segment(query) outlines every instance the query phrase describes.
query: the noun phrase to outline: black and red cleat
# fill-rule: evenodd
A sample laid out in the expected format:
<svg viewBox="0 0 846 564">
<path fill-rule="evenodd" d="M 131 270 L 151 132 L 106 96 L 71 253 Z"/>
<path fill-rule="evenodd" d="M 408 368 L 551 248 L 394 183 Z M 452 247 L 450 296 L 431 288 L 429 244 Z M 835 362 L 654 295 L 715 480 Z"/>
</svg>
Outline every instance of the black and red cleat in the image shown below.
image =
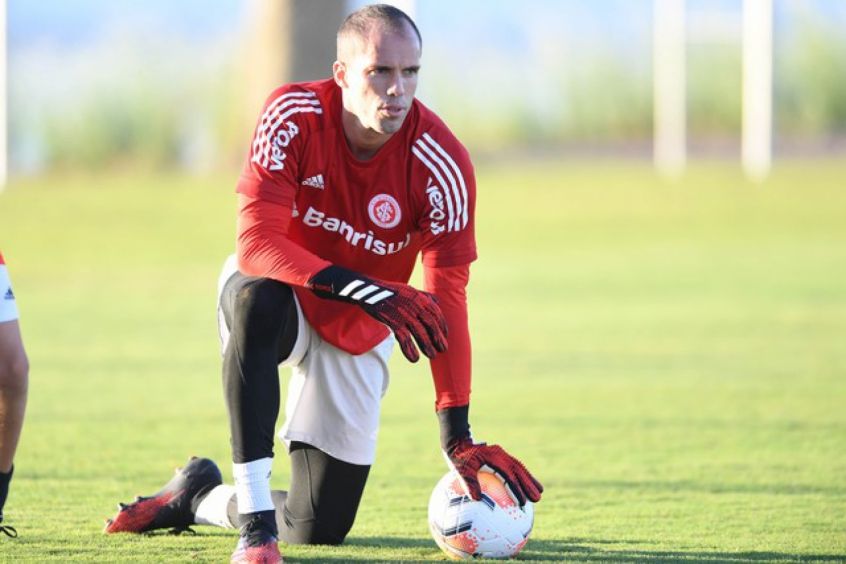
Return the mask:
<svg viewBox="0 0 846 564">
<path fill-rule="evenodd" d="M 133 503 L 127 504 L 120 503 L 117 515 L 107 520 L 104 532 L 108 534 L 123 532 L 141 533 L 158 529 L 170 528 L 177 532 L 186 531 L 194 522 L 194 512 L 200 499 L 215 487 L 222 483 L 221 471 L 211 459 L 192 457 L 185 466 L 177 470 L 172 479 L 157 493 L 148 497 L 139 496 Z"/>
<path fill-rule="evenodd" d="M 277 530 L 275 519 L 275 512 L 271 510 L 249 514 L 248 519 L 241 528 L 239 541 L 231 557 L 230 564 L 276 564 L 284 562 L 278 547 Z"/>
</svg>

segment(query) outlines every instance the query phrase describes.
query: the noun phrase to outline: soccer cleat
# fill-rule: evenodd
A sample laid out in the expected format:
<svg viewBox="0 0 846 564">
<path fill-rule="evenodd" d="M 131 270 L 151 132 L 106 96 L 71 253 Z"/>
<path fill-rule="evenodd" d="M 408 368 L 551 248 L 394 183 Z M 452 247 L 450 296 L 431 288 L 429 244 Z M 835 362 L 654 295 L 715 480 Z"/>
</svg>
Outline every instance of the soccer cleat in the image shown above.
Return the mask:
<svg viewBox="0 0 846 564">
<path fill-rule="evenodd" d="M 4 525 L 2 524 L 3 518 L 2 512 L 0 510 L 0 534 L 4 534 L 12 538 L 17 538 L 18 534 L 15 528 L 11 526 Z"/>
<path fill-rule="evenodd" d="M 3 525 L 3 511 L 9 490 L 9 484 L 14 472 L 14 466 L 6 473 L 0 472 L 0 534 L 4 534 L 12 538 L 17 537 L 17 532 L 15 528 L 7 525 Z M 2 256 L 0 256 L 0 264 L 2 264 Z"/>
<path fill-rule="evenodd" d="M 271 510 L 251 514 L 248 521 L 241 527 L 239 541 L 231 557 L 231 564 L 275 564 L 283 562 L 278 546 L 277 533 L 275 519 L 275 512 Z"/>
<path fill-rule="evenodd" d="M 186 466 L 177 470 L 175 476 L 157 493 L 148 497 L 138 496 L 135 501 L 129 504 L 120 503 L 117 515 L 113 518 L 106 521 L 105 533 L 133 532 L 140 533 L 165 528 L 172 528 L 175 533 L 186 531 L 194 522 L 195 501 L 223 482 L 220 470 L 211 459 L 191 457 Z"/>
</svg>

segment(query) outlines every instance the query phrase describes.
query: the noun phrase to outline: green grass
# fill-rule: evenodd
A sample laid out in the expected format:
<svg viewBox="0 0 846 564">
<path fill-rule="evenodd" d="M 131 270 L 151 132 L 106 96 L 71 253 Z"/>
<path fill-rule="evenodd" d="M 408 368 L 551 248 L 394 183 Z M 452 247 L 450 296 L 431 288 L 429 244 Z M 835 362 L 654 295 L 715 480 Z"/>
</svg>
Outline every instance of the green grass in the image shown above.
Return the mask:
<svg viewBox="0 0 846 564">
<path fill-rule="evenodd" d="M 475 369 L 472 421 L 476 436 L 501 443 L 524 459 L 547 487 L 524 559 L 594 562 L 706 561 L 711 562 L 846 561 L 846 208 L 844 163 L 783 164 L 766 185 L 749 185 L 730 165 L 700 165 L 679 185 L 660 183 L 645 165 L 515 163 L 479 167 L 478 232 L 481 259 L 474 266 L 470 296 Z M 17 180 L 0 197 L 0 246 L 10 264 L 32 366 L 30 402 L 6 519 L 22 533 L 17 540 L 0 538 L 0 561 L 226 561 L 235 543 L 234 532 L 200 527 L 198 537 L 101 535 L 102 522 L 120 501 L 155 491 L 190 453 L 214 457 L 229 478 L 227 422 L 220 385 L 214 305 L 216 272 L 234 242 L 234 174 L 212 179 L 113 176 Z M 442 560 L 427 532 L 425 510 L 430 489 L 445 470 L 439 451 L 427 367 L 407 365 L 397 353 L 384 411 L 377 461 L 349 541 L 342 547 L 283 547 L 288 562 Z M 274 485 L 285 488 L 289 473 L 282 455 L 275 466 Z"/>
</svg>

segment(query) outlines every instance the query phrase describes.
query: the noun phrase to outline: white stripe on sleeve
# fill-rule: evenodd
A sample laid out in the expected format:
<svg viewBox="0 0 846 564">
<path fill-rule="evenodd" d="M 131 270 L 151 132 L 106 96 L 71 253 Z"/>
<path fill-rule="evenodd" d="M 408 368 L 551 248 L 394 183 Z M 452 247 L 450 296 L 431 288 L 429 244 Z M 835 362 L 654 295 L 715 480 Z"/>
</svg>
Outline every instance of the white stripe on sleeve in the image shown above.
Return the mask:
<svg viewBox="0 0 846 564">
<path fill-rule="evenodd" d="M 460 185 L 462 197 L 462 209 L 461 211 L 462 221 L 461 228 L 466 227 L 468 220 L 468 196 L 465 181 L 460 169 L 457 165 L 454 160 L 428 133 L 424 133 L 423 136 L 446 160 L 454 172 L 457 179 Z"/>
<path fill-rule="evenodd" d="M 273 153 L 273 138 L 279 127 L 286 127 L 285 120 L 296 113 L 322 113 L 322 109 L 315 93 L 311 92 L 291 92 L 280 96 L 270 103 L 261 118 L 257 127 L 252 146 L 252 161 L 258 163 L 265 168 L 269 166 Z"/>
<path fill-rule="evenodd" d="M 440 185 L 447 204 L 447 210 L 448 216 L 447 225 L 448 231 L 454 231 L 453 227 L 455 215 L 453 203 L 453 196 L 450 195 L 450 191 L 441 173 L 442 169 L 434 163 L 416 146 L 412 146 L 412 151 L 424 164 L 433 174 Z M 431 150 L 421 144 L 422 147 L 431 155 Z M 421 142 L 418 140 L 418 144 Z"/>
</svg>

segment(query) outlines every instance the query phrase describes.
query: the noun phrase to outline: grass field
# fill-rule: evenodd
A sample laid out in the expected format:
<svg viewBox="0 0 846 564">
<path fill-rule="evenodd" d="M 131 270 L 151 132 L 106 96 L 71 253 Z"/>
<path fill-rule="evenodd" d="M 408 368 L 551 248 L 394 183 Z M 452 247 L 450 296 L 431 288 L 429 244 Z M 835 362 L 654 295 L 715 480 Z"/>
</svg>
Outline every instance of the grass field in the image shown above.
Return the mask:
<svg viewBox="0 0 846 564">
<path fill-rule="evenodd" d="M 799 562 L 846 561 L 846 163 L 783 164 L 768 183 L 753 187 L 729 164 L 700 165 L 678 186 L 658 182 L 645 164 L 491 165 L 479 169 L 478 237 L 481 258 L 474 267 L 470 298 L 475 367 L 472 419 L 477 437 L 499 442 L 523 458 L 547 487 L 523 559 L 586 562 Z M 212 179 L 119 176 L 15 181 L 0 198 L 0 246 L 10 266 L 32 365 L 30 403 L 6 520 L 21 532 L 17 540 L 0 537 L 0 562 L 226 561 L 236 541 L 235 532 L 201 527 L 197 536 L 104 536 L 100 530 L 118 502 L 155 491 L 191 453 L 215 458 L 229 479 L 227 424 L 219 374 L 214 302 L 215 275 L 234 238 L 234 174 Z M 283 547 L 287 562 L 443 560 L 427 531 L 425 511 L 430 489 L 445 470 L 439 451 L 427 367 L 408 365 L 397 353 L 384 411 L 378 456 L 355 527 L 344 547 Z M 283 454 L 275 464 L 274 486 L 285 488 L 288 474 Z"/>
</svg>

